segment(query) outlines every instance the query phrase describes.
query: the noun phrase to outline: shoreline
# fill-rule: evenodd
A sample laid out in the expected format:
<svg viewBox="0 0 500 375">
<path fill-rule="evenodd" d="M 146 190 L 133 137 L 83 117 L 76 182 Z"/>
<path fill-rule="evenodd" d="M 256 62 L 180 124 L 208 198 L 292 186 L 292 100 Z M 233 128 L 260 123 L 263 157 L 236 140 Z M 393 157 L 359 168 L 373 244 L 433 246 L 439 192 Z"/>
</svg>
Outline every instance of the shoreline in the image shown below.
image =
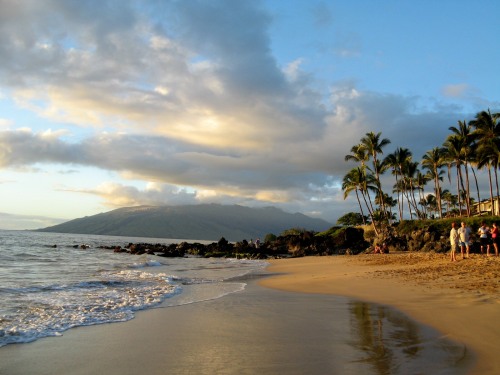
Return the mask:
<svg viewBox="0 0 500 375">
<path fill-rule="evenodd" d="M 443 327 L 421 318 L 395 303 L 378 298 L 386 286 L 394 283 L 391 274 L 395 268 L 395 264 L 370 264 L 397 260 L 401 278 L 412 264 L 401 264 L 401 259 L 429 265 L 419 257 L 367 256 L 313 257 L 273 260 L 267 269 L 239 280 L 248 283 L 244 291 L 203 302 L 138 311 L 134 319 L 126 322 L 76 327 L 64 332 L 62 337 L 47 337 L 31 343 L 10 345 L 0 348 L 0 373 L 8 375 L 97 374 L 123 375 L 140 373 L 153 374 L 173 373 L 178 374 L 252 374 L 271 375 L 283 373 L 300 375 L 306 373 L 372 374 L 385 373 L 493 374 L 497 372 L 490 358 L 481 355 L 474 371 L 470 370 L 476 360 L 476 348 L 467 340 L 445 332 Z M 424 302 L 429 301 L 429 292 L 419 286 L 404 285 L 384 294 L 391 298 L 415 287 L 414 296 L 422 295 Z M 374 282 L 372 296 L 361 287 Z M 485 348 L 495 358 L 497 347 Z M 425 303 L 427 307 L 436 311 L 436 303 Z M 376 272 L 375 276 L 367 274 L 367 269 Z M 482 342 L 488 342 L 488 337 L 480 337 Z M 467 351 L 464 343 L 473 350 Z"/>
<path fill-rule="evenodd" d="M 274 276 L 258 281 L 261 286 L 286 291 L 319 294 L 329 294 L 359 299 L 370 302 L 392 306 L 419 322 L 437 329 L 445 336 L 468 347 L 477 357 L 470 374 L 500 374 L 500 326 L 498 322 L 500 309 L 500 258 L 483 256 L 474 254 L 468 259 L 450 262 L 448 254 L 418 253 L 409 254 L 368 254 L 353 256 L 307 257 L 270 260 L 268 270 Z"/>
<path fill-rule="evenodd" d="M 444 338 L 434 329 L 419 324 L 394 308 L 332 295 L 319 295 L 282 291 L 259 286 L 258 281 L 269 276 L 267 272 L 260 275 L 249 276 L 246 290 L 204 302 L 140 311 L 131 321 L 74 328 L 64 332 L 63 337 L 49 337 L 25 344 L 14 344 L 0 348 L 0 373 L 7 375 L 35 374 L 40 375 L 64 374 L 81 375 L 131 375 L 141 373 L 151 375 L 180 374 L 249 374 L 271 375 L 280 374 L 300 375 L 307 374 L 413 374 L 420 373 L 465 375 L 473 359 L 464 347 Z"/>
</svg>

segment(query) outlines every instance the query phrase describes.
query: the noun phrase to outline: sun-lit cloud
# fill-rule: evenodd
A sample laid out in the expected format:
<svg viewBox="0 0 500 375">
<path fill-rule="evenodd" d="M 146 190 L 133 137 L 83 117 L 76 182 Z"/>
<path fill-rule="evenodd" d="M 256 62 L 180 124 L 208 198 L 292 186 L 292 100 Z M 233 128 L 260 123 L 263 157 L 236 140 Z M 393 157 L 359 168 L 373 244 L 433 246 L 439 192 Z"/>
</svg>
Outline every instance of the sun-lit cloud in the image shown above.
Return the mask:
<svg viewBox="0 0 500 375">
<path fill-rule="evenodd" d="M 416 159 L 443 141 L 450 126 L 467 115 L 460 105 L 449 100 L 473 97 L 476 104 L 495 103 L 495 98 L 483 99 L 469 82 L 443 86 L 442 98 L 449 101 L 374 90 L 359 76 L 342 74 L 341 64 L 361 65 L 365 59 L 374 67 L 382 52 L 385 66 L 391 67 L 391 49 L 367 44 L 367 37 L 354 28 L 340 28 L 341 14 L 327 1 L 307 5 L 306 21 L 323 34 L 318 40 L 286 37 L 296 43 L 294 51 L 278 57 L 271 31 L 277 16 L 266 8 L 266 1 L 186 1 L 164 2 L 125 0 L 118 2 L 102 0 L 97 13 L 94 2 L 3 0 L 0 6 L 0 105 L 21 115 L 19 120 L 9 113 L 0 117 L 0 167 L 25 173 L 42 173 L 45 166 L 56 166 L 58 178 L 69 178 L 87 167 L 113 176 L 91 188 L 65 184 L 64 191 L 96 197 L 107 207 L 150 204 L 171 204 L 209 202 L 261 205 L 271 204 L 309 212 L 341 211 L 350 204 L 343 200 L 340 184 L 343 176 L 353 165 L 344 161 L 344 155 L 369 131 L 381 132 L 393 142 L 384 152 L 401 145 L 410 144 Z M 328 65 L 316 65 L 319 51 L 328 57 Z M 326 69 L 333 73 L 327 80 L 321 73 Z"/>
<path fill-rule="evenodd" d="M 13 121 L 8 119 L 0 118 L 0 128 L 6 128 L 10 127 L 13 123 Z"/>
<path fill-rule="evenodd" d="M 462 84 L 451 84 L 446 86 L 442 88 L 442 93 L 445 97 L 456 98 L 460 98 L 465 96 L 470 93 L 472 89 L 469 84 L 464 83 L 460 83 Z"/>
<path fill-rule="evenodd" d="M 17 230 L 21 228 L 25 230 L 34 229 L 44 228 L 50 226 L 57 225 L 67 220 L 61 219 L 36 215 L 19 215 L 0 212 L 0 227 L 4 230 Z"/>
</svg>

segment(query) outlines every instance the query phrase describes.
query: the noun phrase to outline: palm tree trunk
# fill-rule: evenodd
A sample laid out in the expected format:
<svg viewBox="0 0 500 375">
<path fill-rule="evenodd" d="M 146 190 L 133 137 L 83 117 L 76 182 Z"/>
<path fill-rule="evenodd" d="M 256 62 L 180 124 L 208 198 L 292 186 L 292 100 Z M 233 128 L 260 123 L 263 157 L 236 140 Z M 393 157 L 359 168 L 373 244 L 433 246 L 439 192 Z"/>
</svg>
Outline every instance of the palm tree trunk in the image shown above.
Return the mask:
<svg viewBox="0 0 500 375">
<path fill-rule="evenodd" d="M 415 189 L 412 182 L 410 182 L 410 188 L 412 200 L 412 203 L 414 207 L 416 212 L 417 218 L 420 218 L 420 212 L 418 208 L 418 205 L 416 201 L 415 194 Z"/>
<path fill-rule="evenodd" d="M 474 169 L 472 165 L 471 166 L 471 171 L 473 172 L 474 180 L 475 178 L 475 183 L 477 191 L 478 201 L 479 213 L 481 217 L 481 206 L 480 191 L 479 189 L 477 177 Z M 467 170 L 467 164 L 466 166 L 466 172 Z"/>
<path fill-rule="evenodd" d="M 402 193 L 400 190 L 399 182 L 398 178 L 398 174 L 396 171 L 396 183 L 395 187 L 397 192 L 398 208 L 400 220 L 401 222 L 403 219 L 403 210 L 404 212 L 403 197 Z M 401 192 L 401 197 L 400 195 Z"/>
<path fill-rule="evenodd" d="M 457 187 L 458 203 L 460 215 L 461 217 L 462 207 L 460 192 L 460 182 L 463 181 L 462 176 L 461 170 L 461 166 L 457 161 Z"/>
<path fill-rule="evenodd" d="M 490 189 L 490 193 L 491 211 L 491 215 L 495 214 L 494 213 L 493 193 L 493 187 L 491 173 L 491 165 L 489 161 L 487 166 L 488 168 L 488 172 Z"/>
<path fill-rule="evenodd" d="M 496 191 L 496 195 L 495 202 L 496 204 L 494 212 L 495 212 L 495 215 L 498 215 L 498 206 L 499 188 L 498 179 L 497 166 L 495 166 L 494 171 L 495 175 Z"/>
<path fill-rule="evenodd" d="M 438 171 L 436 167 L 435 172 L 435 185 L 436 191 L 437 207 L 439 211 L 439 217 L 442 218 L 442 209 L 441 194 L 440 189 Z"/>
<path fill-rule="evenodd" d="M 363 198 L 367 207 L 369 211 L 369 213 L 372 223 L 373 228 L 376 236 L 378 236 L 378 231 L 376 227 L 375 221 L 373 215 L 373 214 L 368 205 L 368 203 L 366 199 L 365 193 L 364 191 L 361 191 L 362 193 Z M 370 198 L 368 192 L 366 192 L 369 198 Z M 370 201 L 370 206 L 371 204 L 371 199 Z"/>
<path fill-rule="evenodd" d="M 465 163 L 466 179 L 466 187 L 465 192 L 466 190 L 466 202 L 467 216 L 469 217 L 471 216 L 470 197 L 470 183 L 467 165 L 467 163 Z"/>
<path fill-rule="evenodd" d="M 363 221 L 363 224 L 366 225 L 365 215 L 364 214 L 360 199 L 359 198 L 358 189 L 355 189 L 355 191 L 357 199 L 360 209 Z"/>
</svg>

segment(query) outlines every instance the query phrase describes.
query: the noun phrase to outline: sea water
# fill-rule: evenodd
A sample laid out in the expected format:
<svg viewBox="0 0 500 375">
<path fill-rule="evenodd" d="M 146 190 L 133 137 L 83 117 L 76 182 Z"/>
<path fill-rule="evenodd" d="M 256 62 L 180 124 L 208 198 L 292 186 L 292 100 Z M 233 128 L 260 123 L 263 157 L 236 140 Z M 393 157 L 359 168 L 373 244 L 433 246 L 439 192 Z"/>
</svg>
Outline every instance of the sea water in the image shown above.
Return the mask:
<svg viewBox="0 0 500 375">
<path fill-rule="evenodd" d="M 125 246 L 129 243 L 178 243 L 183 240 L 167 239 L 49 233 L 29 231 L 0 231 L 0 347 L 8 344 L 31 342 L 43 337 L 61 335 L 64 331 L 73 327 L 131 320 L 136 311 L 158 307 L 172 306 L 210 300 L 243 290 L 246 283 L 231 280 L 265 267 L 266 262 L 218 258 L 167 258 L 151 255 L 130 255 L 100 248 L 106 246 Z"/>
<path fill-rule="evenodd" d="M 219 323 L 214 326 L 200 322 L 204 329 L 213 333 L 197 338 L 196 345 L 207 345 L 212 352 L 217 344 L 227 355 L 211 357 L 207 364 L 191 354 L 182 357 L 183 351 L 176 351 L 177 345 L 166 346 L 165 355 L 174 358 L 183 357 L 183 361 L 171 361 L 171 373 L 184 373 L 191 366 L 202 366 L 204 373 L 219 373 L 218 368 L 235 370 L 224 373 L 247 373 L 250 368 L 261 374 L 290 373 L 395 374 L 465 374 L 471 357 L 463 344 L 451 342 L 434 330 L 418 325 L 399 312 L 388 307 L 332 296 L 319 296 L 246 287 L 249 280 L 263 275 L 267 262 L 217 258 L 165 258 L 152 255 L 132 255 L 104 249 L 99 246 L 124 246 L 130 243 L 178 243 L 183 240 L 47 233 L 27 231 L 0 231 L 0 346 L 7 346 L 0 353 L 5 359 L 24 355 L 9 344 L 31 342 L 43 337 L 56 336 L 73 327 L 131 320 L 139 310 L 202 303 L 204 314 Z M 0 373 L 19 372 L 19 363 L 0 361 Z M 243 311 L 245 325 L 234 321 L 233 316 Z M 231 299 L 222 299 L 216 304 L 203 302 L 228 295 L 233 294 Z M 233 333 L 212 339 L 220 329 Z M 302 313 L 307 305 L 307 314 Z M 234 337 L 245 338 L 234 341 Z"/>
</svg>

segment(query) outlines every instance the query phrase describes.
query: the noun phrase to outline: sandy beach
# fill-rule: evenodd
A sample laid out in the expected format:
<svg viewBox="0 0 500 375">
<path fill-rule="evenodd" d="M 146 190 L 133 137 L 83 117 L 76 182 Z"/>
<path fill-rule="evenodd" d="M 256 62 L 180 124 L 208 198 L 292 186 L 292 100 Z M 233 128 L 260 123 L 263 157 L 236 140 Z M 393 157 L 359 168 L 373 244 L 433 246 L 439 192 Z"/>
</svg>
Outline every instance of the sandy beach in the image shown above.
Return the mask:
<svg viewBox="0 0 500 375">
<path fill-rule="evenodd" d="M 498 314 L 499 310 L 498 285 L 500 260 L 478 257 L 450 264 L 444 255 L 419 254 L 312 257 L 273 260 L 267 270 L 246 280 L 247 288 L 243 291 L 205 302 L 141 311 L 132 321 L 69 329 L 60 337 L 48 337 L 29 344 L 10 345 L 0 348 L 0 375 L 102 374 L 121 375 L 144 373 L 149 374 L 313 374 L 498 374 L 500 370 Z"/>
<path fill-rule="evenodd" d="M 336 296 L 289 292 L 260 287 L 250 279 L 245 291 L 199 303 L 142 311 L 132 321 L 75 328 L 64 332 L 62 337 L 45 338 L 29 344 L 10 345 L 0 348 L 0 375 L 102 375 L 168 374 L 277 375 L 330 374 L 347 375 L 422 374 L 463 375 L 469 367 L 469 355 L 464 356 L 463 347 L 441 339 L 437 331 L 421 326 L 394 309 Z"/>
<path fill-rule="evenodd" d="M 444 335 L 465 345 L 478 355 L 471 374 L 500 374 L 500 258 L 474 254 L 468 259 L 449 262 L 449 255 L 429 253 L 412 254 L 370 254 L 355 256 L 313 257 L 272 260 L 269 271 L 284 275 L 262 280 L 261 285 L 282 290 L 312 293 L 342 295 L 394 306 L 415 320 L 436 328 Z"/>
</svg>

